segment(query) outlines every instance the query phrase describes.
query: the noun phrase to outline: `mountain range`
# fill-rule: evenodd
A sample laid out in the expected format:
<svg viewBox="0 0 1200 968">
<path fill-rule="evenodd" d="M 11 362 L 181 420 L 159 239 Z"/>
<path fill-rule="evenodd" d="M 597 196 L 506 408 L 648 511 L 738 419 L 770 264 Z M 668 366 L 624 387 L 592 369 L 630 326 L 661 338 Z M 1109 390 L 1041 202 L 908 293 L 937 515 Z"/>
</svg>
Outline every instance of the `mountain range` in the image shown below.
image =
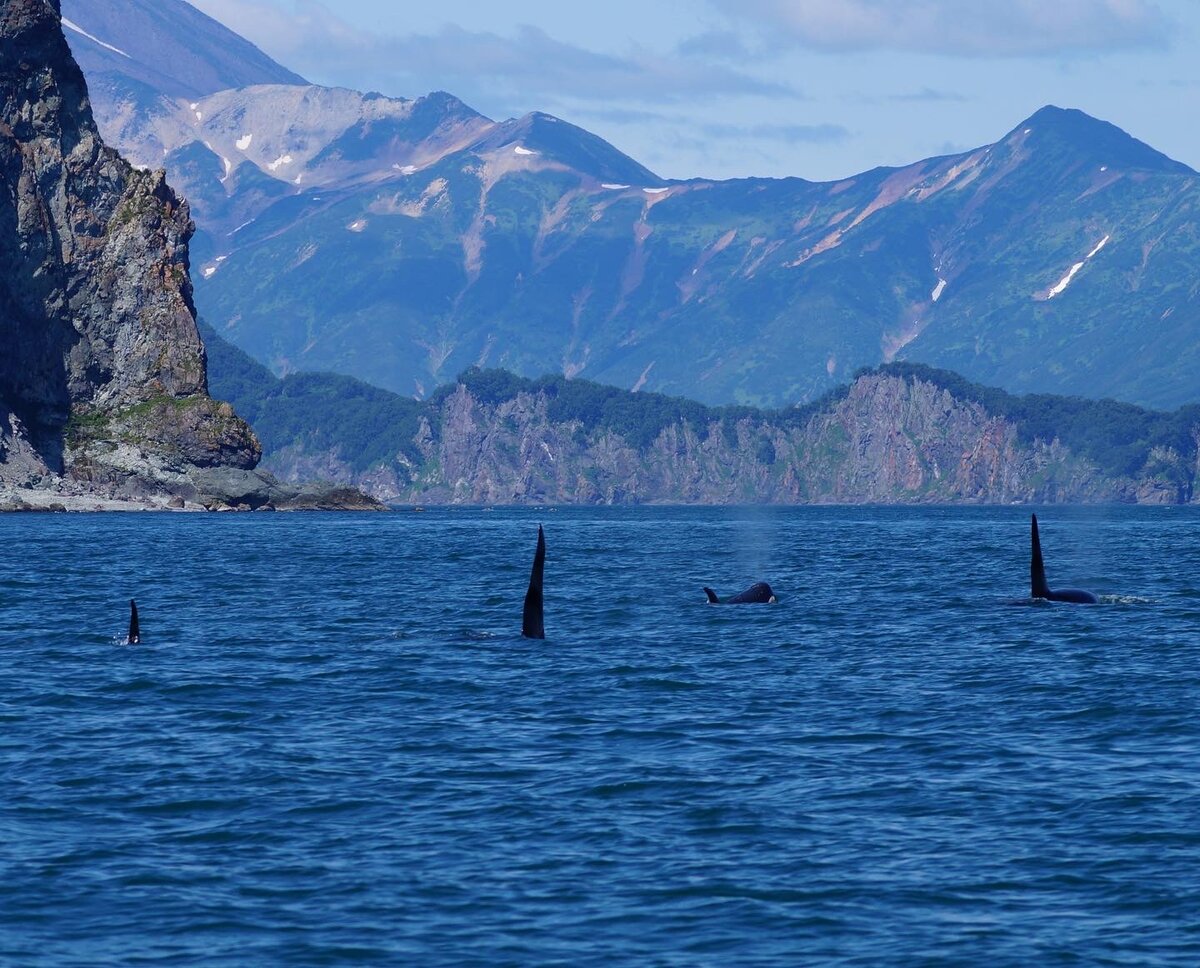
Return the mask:
<svg viewBox="0 0 1200 968">
<path fill-rule="evenodd" d="M 907 359 L 944 367 L 1009 390 L 1086 394 L 1173 408 L 1200 396 L 1200 288 L 1195 279 L 1200 176 L 1115 127 L 1074 110 L 1044 107 L 989 146 L 823 184 L 800 178 L 666 181 L 589 132 L 543 113 L 495 123 L 445 92 L 410 100 L 309 85 L 180 0 L 63 0 L 70 38 L 88 74 L 100 127 L 139 166 L 162 167 L 191 202 L 199 228 L 193 247 L 197 306 L 218 332 L 279 374 L 327 369 L 419 398 L 469 366 L 501 366 L 531 376 L 549 372 L 721 403 L 774 406 L 817 398 L 865 366 Z M 160 55 L 155 30 L 186 46 L 192 58 Z"/>
</svg>

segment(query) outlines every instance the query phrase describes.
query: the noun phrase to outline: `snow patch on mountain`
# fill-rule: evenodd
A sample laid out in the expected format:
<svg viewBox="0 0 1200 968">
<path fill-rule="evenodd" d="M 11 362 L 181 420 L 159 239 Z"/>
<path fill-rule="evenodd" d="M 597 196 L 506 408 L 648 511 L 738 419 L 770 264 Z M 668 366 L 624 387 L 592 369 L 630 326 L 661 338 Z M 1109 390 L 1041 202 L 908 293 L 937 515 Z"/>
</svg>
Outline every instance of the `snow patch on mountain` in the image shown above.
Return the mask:
<svg viewBox="0 0 1200 968">
<path fill-rule="evenodd" d="M 640 392 L 647 382 L 651 371 L 657 361 L 652 360 L 646 367 L 636 382 L 631 388 L 631 392 L 635 393 Z"/>
<path fill-rule="evenodd" d="M 104 48 L 128 59 L 132 59 L 129 54 L 119 48 L 105 42 L 85 30 L 67 18 L 62 18 L 62 25 L 68 29 L 90 40 Z"/>
<path fill-rule="evenodd" d="M 1088 254 L 1083 261 L 1074 264 L 1068 272 L 1057 285 L 1050 289 L 1045 298 L 1049 300 L 1065 291 L 1078 272 L 1084 267 L 1086 263 L 1103 249 L 1111 237 L 1107 234 L 1100 241 Z"/>
</svg>

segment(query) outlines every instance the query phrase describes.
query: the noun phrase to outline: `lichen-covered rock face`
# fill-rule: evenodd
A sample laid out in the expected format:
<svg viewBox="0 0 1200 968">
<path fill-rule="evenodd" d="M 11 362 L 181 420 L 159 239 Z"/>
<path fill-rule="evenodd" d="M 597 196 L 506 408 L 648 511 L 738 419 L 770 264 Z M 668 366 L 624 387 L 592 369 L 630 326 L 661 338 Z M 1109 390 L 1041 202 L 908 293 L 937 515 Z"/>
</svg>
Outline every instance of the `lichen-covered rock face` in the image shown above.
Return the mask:
<svg viewBox="0 0 1200 968">
<path fill-rule="evenodd" d="M 46 474 L 66 474 L 99 487 L 138 478 L 134 491 L 173 486 L 161 472 L 220 465 L 253 468 L 261 452 L 251 429 L 228 408 L 207 397 L 205 353 L 196 325 L 189 275 L 188 242 L 193 229 L 187 206 L 166 184 L 163 173 L 137 171 L 101 141 L 94 124 L 85 83 L 62 34 L 58 0 L 4 0 L 0 10 L 0 348 L 0 409 L 6 453 L 22 455 L 19 462 L 0 456 L 0 478 L 36 474 L 39 459 Z"/>
<path fill-rule="evenodd" d="M 671 502 L 694 503 L 899 503 L 1124 500 L 1127 483 L 1104 478 L 1094 467 L 1055 443 L 1023 446 L 1013 425 L 924 381 L 888 376 L 866 376 L 856 381 L 844 399 L 795 428 L 748 418 L 704 427 L 676 424 L 665 427 L 649 448 L 639 450 L 613 432 L 596 432 L 580 440 L 575 426 L 551 423 L 544 395 L 523 394 L 496 407 L 485 406 L 461 386 L 443 405 L 437 445 L 429 448 L 427 468 L 411 489 L 411 500 L 487 503 L 565 502 L 572 503 Z"/>
</svg>

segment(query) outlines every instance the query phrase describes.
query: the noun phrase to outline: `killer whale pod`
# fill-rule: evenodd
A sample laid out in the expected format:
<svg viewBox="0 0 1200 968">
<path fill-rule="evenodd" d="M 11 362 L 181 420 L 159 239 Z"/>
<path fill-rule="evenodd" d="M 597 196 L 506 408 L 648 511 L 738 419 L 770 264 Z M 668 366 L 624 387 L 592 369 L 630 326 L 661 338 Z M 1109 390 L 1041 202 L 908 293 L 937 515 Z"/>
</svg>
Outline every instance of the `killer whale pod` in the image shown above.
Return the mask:
<svg viewBox="0 0 1200 968">
<path fill-rule="evenodd" d="M 770 585 L 765 582 L 758 582 L 742 592 L 723 600 L 716 594 L 714 590 L 706 586 L 703 589 L 707 597 L 709 604 L 768 604 L 775 603 L 777 599 Z"/>
<path fill-rule="evenodd" d="M 537 545 L 528 588 L 524 602 L 522 628 L 522 637 L 536 639 L 545 639 L 544 623 L 543 580 L 546 549 L 543 527 L 539 524 Z"/>
<path fill-rule="evenodd" d="M 1036 514 L 1031 515 L 1031 597 L 1044 600 L 1083 604 L 1097 604 L 1099 600 L 1098 596 L 1089 591 L 1078 589 L 1068 589 L 1052 590 L 1048 585 L 1041 548 L 1039 530 Z"/>
</svg>

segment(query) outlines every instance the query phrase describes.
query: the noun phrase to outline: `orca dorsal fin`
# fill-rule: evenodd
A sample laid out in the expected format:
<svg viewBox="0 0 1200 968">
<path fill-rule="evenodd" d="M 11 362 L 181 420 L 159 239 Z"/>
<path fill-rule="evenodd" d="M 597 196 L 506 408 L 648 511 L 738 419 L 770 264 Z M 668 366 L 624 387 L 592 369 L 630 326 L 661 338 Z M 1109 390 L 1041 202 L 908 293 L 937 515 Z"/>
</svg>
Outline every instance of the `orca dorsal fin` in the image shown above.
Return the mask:
<svg viewBox="0 0 1200 968">
<path fill-rule="evenodd" d="M 706 586 L 703 589 L 707 597 L 708 604 L 720 604 L 720 600 L 714 590 Z"/>
<path fill-rule="evenodd" d="M 129 627 L 127 639 L 127 644 L 132 645 L 140 644 L 140 626 L 137 606 L 135 600 L 130 599 L 130 614 Z"/>
<path fill-rule="evenodd" d="M 1044 563 L 1041 549 L 1038 525 L 1035 513 L 1031 519 L 1031 598 L 1047 598 L 1050 592 L 1045 573 Z"/>
<path fill-rule="evenodd" d="M 544 639 L 544 619 L 543 580 L 546 549 L 543 528 L 539 525 L 537 546 L 528 588 L 524 603 L 522 630 L 522 636 L 527 638 Z"/>
</svg>

